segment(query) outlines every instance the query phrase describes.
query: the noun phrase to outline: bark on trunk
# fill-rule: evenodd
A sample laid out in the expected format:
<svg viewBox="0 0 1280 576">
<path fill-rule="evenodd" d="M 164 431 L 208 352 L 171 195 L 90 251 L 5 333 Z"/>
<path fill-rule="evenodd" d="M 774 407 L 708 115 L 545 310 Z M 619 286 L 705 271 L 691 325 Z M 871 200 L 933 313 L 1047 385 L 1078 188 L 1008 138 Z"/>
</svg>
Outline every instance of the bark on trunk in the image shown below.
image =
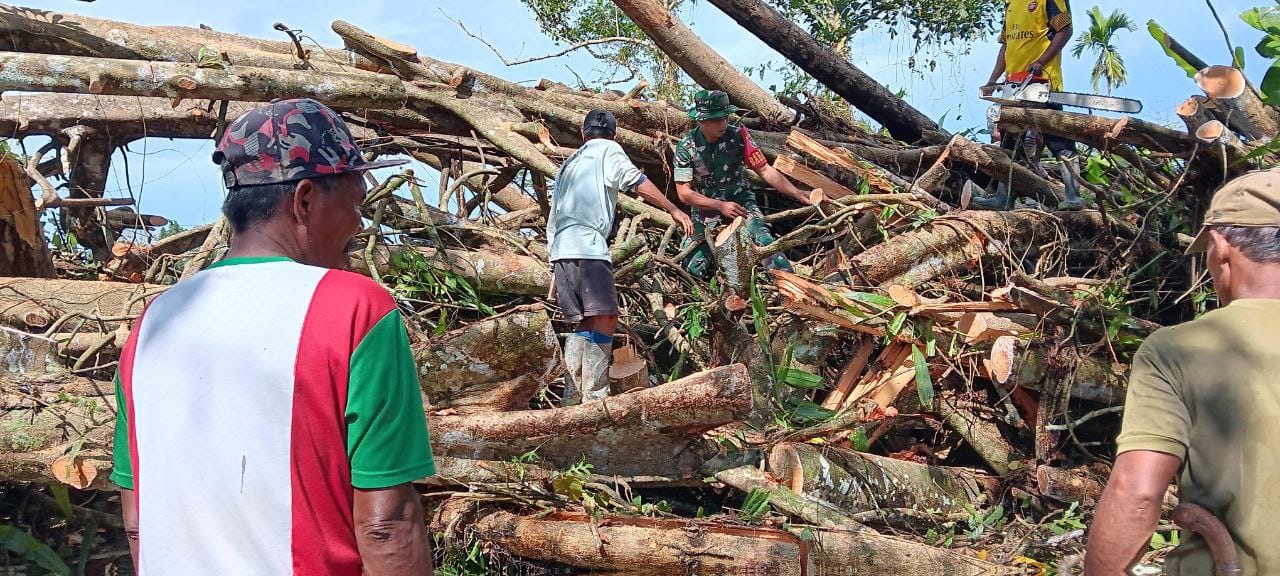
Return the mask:
<svg viewBox="0 0 1280 576">
<path fill-rule="evenodd" d="M 847 512 L 828 502 L 820 500 L 802 492 L 794 492 L 753 465 L 746 465 L 718 472 L 714 474 L 715 479 L 744 493 L 749 494 L 754 491 L 763 491 L 769 495 L 769 505 L 780 512 L 799 519 L 808 524 L 822 528 L 857 531 L 874 532 L 848 516 Z"/>
<path fill-rule="evenodd" d="M 152 61 L 140 66 L 141 61 L 7 52 L 0 52 L 0 63 L 8 72 L 0 78 L 0 90 L 29 90 L 36 87 L 45 92 L 154 97 L 254 101 L 263 102 L 276 98 L 312 98 L 335 107 L 370 108 L 402 108 L 406 101 L 405 88 L 398 78 L 387 75 L 254 68 L 250 67 L 202 68 L 195 64 Z"/>
<path fill-rule="evenodd" d="M 988 576 L 1014 573 L 1009 569 L 958 553 L 888 536 L 833 530 L 814 530 L 814 545 L 783 530 L 745 526 L 727 526 L 716 522 L 612 516 L 593 522 L 586 514 L 565 513 L 523 516 L 502 510 L 477 510 L 464 502 L 448 502 L 432 515 L 431 528 L 439 531 L 449 526 L 472 527 L 478 538 L 520 558 L 627 576 L 667 576 L 673 574 L 767 574 L 773 576 L 797 576 L 821 574 L 874 574 L 887 573 Z"/>
<path fill-rule="evenodd" d="M 55 276 L 52 257 L 40 225 L 40 214 L 36 209 L 28 177 L 15 158 L 0 154 L 0 276 L 13 276 L 51 278 Z"/>
<path fill-rule="evenodd" d="M 535 449 L 546 466 L 567 467 L 585 456 L 599 474 L 676 476 L 695 473 L 714 449 L 705 445 L 701 433 L 748 416 L 751 411 L 751 388 L 745 365 L 737 364 L 704 371 L 663 385 L 620 396 L 563 408 L 483 414 L 435 416 L 429 420 L 435 450 L 438 455 L 487 460 L 506 460 Z"/>
<path fill-rule="evenodd" d="M 1065 137 L 1103 150 L 1117 143 L 1131 144 L 1152 150 L 1174 153 L 1189 153 L 1195 145 L 1194 139 L 1184 133 L 1131 117 L 1114 118 L 1052 110 L 1014 107 L 1001 107 L 998 122 L 1002 130 L 1015 132 L 1030 129 Z"/>
<path fill-rule="evenodd" d="M 669 56 L 695 81 L 705 88 L 724 90 L 735 103 L 757 113 L 770 124 L 783 125 L 789 124 L 794 114 L 770 94 L 761 88 L 711 48 L 662 3 L 656 0 L 614 0 L 620 9 L 649 36 L 662 51 Z"/>
<path fill-rule="evenodd" d="M 113 328 L 119 325 L 123 318 L 131 319 L 139 314 L 146 303 L 169 287 L 157 285 L 52 279 L 0 278 L 0 322 L 24 330 L 42 330 L 65 314 L 78 314 L 91 319 L 102 317 L 102 325 Z M 96 319 L 93 325 L 98 326 Z"/>
<path fill-rule="evenodd" d="M 527 410 L 533 396 L 562 372 L 561 350 L 546 312 L 539 304 L 514 310 L 500 316 L 474 323 L 435 339 L 414 346 L 414 357 L 419 367 L 421 386 L 432 411 L 451 409 L 460 414 Z"/>
<path fill-rule="evenodd" d="M 957 271 L 988 256 L 1001 256 L 1005 250 L 1018 254 L 1029 246 L 1037 246 L 1066 237 L 1062 222 L 1052 214 L 1036 211 L 1020 210 L 1008 212 L 966 212 L 937 218 L 928 227 L 898 235 L 850 259 L 852 269 L 851 280 L 879 286 L 899 285 L 915 287 L 941 276 Z M 1089 218 L 1074 218 L 1085 223 L 1091 222 Z"/>
<path fill-rule="evenodd" d="M 1079 502 L 1081 506 L 1090 507 L 1095 506 L 1102 494 L 1107 473 L 1105 469 L 1100 473 L 1089 468 L 1080 468 L 1067 470 L 1045 466 L 1039 466 L 1036 471 L 1037 490 L 1041 495 L 1064 503 Z"/>
<path fill-rule="evenodd" d="M 819 448 L 808 444 L 788 443 L 773 447 L 768 456 L 769 470 L 798 494 L 829 503 L 849 513 L 888 508 L 909 508 L 947 512 L 966 512 L 966 505 L 977 507 L 996 500 L 999 487 L 998 479 L 978 474 L 968 470 L 921 464 L 863 453 L 836 447 Z"/>
<path fill-rule="evenodd" d="M 406 250 L 419 252 L 431 265 L 460 275 L 480 292 L 495 294 L 510 294 L 532 296 L 545 296 L 549 290 L 550 278 L 546 262 L 528 256 L 510 252 L 465 251 L 461 250 L 407 247 L 408 246 L 379 246 L 375 251 L 374 261 L 377 271 L 384 275 L 391 271 L 392 255 Z M 369 267 L 363 258 L 357 254 L 351 261 L 352 269 L 363 274 L 370 275 Z"/>
<path fill-rule="evenodd" d="M 719 8 L 756 36 L 887 129 L 894 138 L 910 143 L 944 143 L 949 135 L 925 115 L 891 92 L 881 83 L 819 43 L 816 39 L 771 7 L 758 0 L 711 0 L 712 4 Z"/>
<path fill-rule="evenodd" d="M 377 68 L 372 62 L 344 49 L 334 47 L 318 48 L 314 53 L 307 47 L 308 65 L 298 58 L 296 45 L 286 40 L 274 41 L 196 28 L 172 26 L 146 26 L 68 13 L 45 12 L 14 6 L 0 5 L 0 50 L 7 50 L 78 56 L 181 62 L 195 62 L 201 51 L 216 58 L 225 54 L 231 65 L 286 69 L 312 68 L 325 71 L 342 72 L 354 69 L 373 70 Z"/>
</svg>

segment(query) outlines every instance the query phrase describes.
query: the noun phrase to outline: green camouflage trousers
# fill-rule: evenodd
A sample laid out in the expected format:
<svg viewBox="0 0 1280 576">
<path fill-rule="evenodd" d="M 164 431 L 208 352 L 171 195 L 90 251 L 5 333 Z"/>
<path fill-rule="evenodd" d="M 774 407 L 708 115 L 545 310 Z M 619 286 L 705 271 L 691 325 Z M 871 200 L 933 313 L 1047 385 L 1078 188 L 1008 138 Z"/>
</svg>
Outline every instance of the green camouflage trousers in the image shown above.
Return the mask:
<svg viewBox="0 0 1280 576">
<path fill-rule="evenodd" d="M 713 229 L 720 224 L 719 214 L 693 209 L 692 214 L 695 232 L 693 239 L 686 239 L 685 246 L 687 247 L 689 241 L 701 242 L 684 262 L 685 269 L 698 278 L 708 278 L 712 259 L 711 249 L 705 241 L 708 222 Z M 764 220 L 764 217 L 758 206 L 753 202 L 739 202 L 748 213 L 749 217 L 745 223 L 748 233 L 757 246 L 765 246 L 776 240 Z M 789 262 L 781 253 L 760 262 L 763 268 L 793 271 Z"/>
</svg>

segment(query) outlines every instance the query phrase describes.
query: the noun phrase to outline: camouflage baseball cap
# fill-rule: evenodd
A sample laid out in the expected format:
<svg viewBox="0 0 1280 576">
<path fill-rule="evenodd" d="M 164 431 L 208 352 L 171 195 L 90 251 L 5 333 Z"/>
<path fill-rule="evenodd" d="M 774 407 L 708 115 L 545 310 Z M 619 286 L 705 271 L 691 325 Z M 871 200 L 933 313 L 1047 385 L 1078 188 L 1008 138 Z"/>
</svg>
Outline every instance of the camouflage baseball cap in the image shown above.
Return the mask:
<svg viewBox="0 0 1280 576">
<path fill-rule="evenodd" d="M 718 90 L 701 90 L 695 95 L 694 104 L 688 111 L 689 118 L 698 121 L 722 119 L 740 111 L 741 109 L 731 104 L 728 96 L 725 92 Z"/>
<path fill-rule="evenodd" d="M 365 160 L 355 142 L 347 125 L 335 111 L 317 101 L 309 99 L 276 100 L 242 114 L 228 125 L 213 155 L 213 161 L 221 166 L 226 188 L 289 182 L 405 164 L 408 160 L 400 159 L 370 162 Z"/>
<path fill-rule="evenodd" d="M 1280 227 L 1280 169 L 1269 169 L 1249 172 L 1232 180 L 1219 189 L 1212 198 L 1201 229 L 1193 242 L 1186 251 L 1187 255 L 1208 251 L 1211 241 L 1209 231 L 1212 226 L 1265 227 Z"/>
</svg>

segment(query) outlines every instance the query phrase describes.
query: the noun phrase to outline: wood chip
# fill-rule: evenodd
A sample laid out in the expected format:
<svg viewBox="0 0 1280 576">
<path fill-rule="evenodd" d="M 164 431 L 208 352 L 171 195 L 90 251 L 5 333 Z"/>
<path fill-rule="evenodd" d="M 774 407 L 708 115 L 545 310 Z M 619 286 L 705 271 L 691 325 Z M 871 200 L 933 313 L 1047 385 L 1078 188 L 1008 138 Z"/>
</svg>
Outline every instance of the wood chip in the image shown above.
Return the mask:
<svg viewBox="0 0 1280 576">
<path fill-rule="evenodd" d="M 889 297 L 895 302 L 900 305 L 909 308 L 915 308 L 921 304 L 921 300 L 918 294 L 912 289 L 902 285 L 895 284 L 888 287 L 887 292 Z"/>
<path fill-rule="evenodd" d="M 999 336 L 994 342 L 991 349 L 988 366 L 992 379 L 999 383 L 1003 384 L 1008 382 L 1016 362 L 1016 346 L 1018 339 L 1012 336 Z"/>
</svg>

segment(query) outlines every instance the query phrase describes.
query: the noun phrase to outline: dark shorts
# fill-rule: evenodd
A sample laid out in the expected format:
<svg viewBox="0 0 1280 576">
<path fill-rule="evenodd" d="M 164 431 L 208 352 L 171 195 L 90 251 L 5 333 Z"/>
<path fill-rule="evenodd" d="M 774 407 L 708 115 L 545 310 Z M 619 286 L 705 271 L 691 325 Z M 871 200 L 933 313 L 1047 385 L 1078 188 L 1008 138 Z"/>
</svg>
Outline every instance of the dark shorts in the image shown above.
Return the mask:
<svg viewBox="0 0 1280 576">
<path fill-rule="evenodd" d="M 587 259 L 566 259 L 553 262 L 552 269 L 557 295 L 557 302 L 566 321 L 572 323 L 580 322 L 584 317 L 599 316 L 616 316 L 620 314 L 619 303 L 611 261 Z"/>
</svg>

